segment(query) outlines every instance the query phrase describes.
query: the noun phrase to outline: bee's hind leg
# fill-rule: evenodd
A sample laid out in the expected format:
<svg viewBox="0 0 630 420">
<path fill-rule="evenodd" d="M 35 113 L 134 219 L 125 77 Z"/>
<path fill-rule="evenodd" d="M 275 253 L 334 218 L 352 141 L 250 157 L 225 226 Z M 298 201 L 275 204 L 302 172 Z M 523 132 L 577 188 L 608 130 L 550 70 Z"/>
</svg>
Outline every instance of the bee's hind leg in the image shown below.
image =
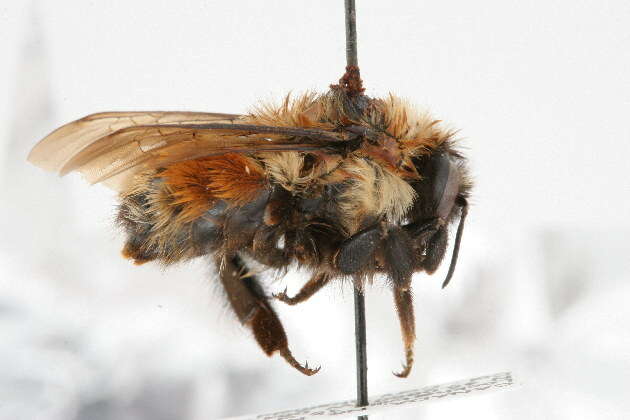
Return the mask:
<svg viewBox="0 0 630 420">
<path fill-rule="evenodd" d="M 277 351 L 289 364 L 302 373 L 309 376 L 318 372 L 320 368 L 310 369 L 307 363 L 303 366 L 294 358 L 289 349 L 287 337 L 281 322 L 269 302 L 256 276 L 250 273 L 242 259 L 238 255 L 226 256 L 216 264 L 220 267 L 220 279 L 231 307 L 241 323 L 251 329 L 257 342 L 264 352 L 270 356 Z"/>
</svg>

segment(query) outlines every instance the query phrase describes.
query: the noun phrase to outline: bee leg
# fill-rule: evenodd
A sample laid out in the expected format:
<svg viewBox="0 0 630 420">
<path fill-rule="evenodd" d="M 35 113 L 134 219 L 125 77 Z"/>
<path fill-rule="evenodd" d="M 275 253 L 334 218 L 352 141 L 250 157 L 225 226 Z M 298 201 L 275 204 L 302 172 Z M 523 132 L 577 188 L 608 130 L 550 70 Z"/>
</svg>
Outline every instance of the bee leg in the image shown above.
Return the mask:
<svg viewBox="0 0 630 420">
<path fill-rule="evenodd" d="M 286 293 L 286 291 L 273 295 L 273 297 L 289 305 L 295 305 L 307 300 L 322 288 L 330 281 L 331 277 L 328 273 L 317 273 L 305 284 L 295 296 L 289 297 Z"/>
<path fill-rule="evenodd" d="M 423 267 L 428 274 L 433 274 L 439 267 L 445 255 L 448 245 L 448 233 L 445 227 L 440 227 L 427 243 L 426 252 L 426 256 L 423 262 Z"/>
<path fill-rule="evenodd" d="M 219 261 L 217 265 L 221 267 L 220 272 L 220 280 L 226 293 L 231 306 L 241 323 L 251 329 L 257 342 L 264 352 L 269 356 L 277 351 L 289 364 L 302 373 L 309 376 L 318 372 L 321 368 L 310 369 L 307 363 L 303 366 L 294 358 L 289 349 L 287 337 L 280 320 L 267 299 L 259 282 L 255 275 L 249 274 L 246 265 L 238 255 L 224 256 L 223 261 Z"/>
<path fill-rule="evenodd" d="M 383 236 L 383 228 L 380 223 L 369 228 L 363 230 L 355 234 L 351 237 L 347 239 L 341 244 L 339 249 L 334 257 L 334 265 L 344 274 L 354 274 L 362 270 L 370 263 L 377 248 L 381 245 Z"/>
<path fill-rule="evenodd" d="M 384 255 L 385 263 L 385 267 L 392 281 L 397 287 L 406 288 L 410 286 L 411 279 L 414 269 L 415 258 L 414 257 L 413 243 L 407 232 L 400 227 L 394 226 L 389 229 L 383 244 L 382 251 Z"/>
<path fill-rule="evenodd" d="M 440 221 L 438 218 L 434 218 L 427 221 L 417 222 L 411 223 L 402 227 L 414 240 L 418 239 L 426 242 L 432 235 L 436 233 L 440 226 Z"/>
<path fill-rule="evenodd" d="M 414 360 L 415 323 L 413 307 L 412 294 L 410 288 L 403 288 L 395 286 L 393 291 L 395 303 L 400 323 L 405 351 L 406 360 L 401 371 L 393 374 L 398 377 L 403 378 L 408 376 L 413 366 Z"/>
<path fill-rule="evenodd" d="M 263 226 L 257 230 L 254 236 L 252 248 L 252 257 L 261 263 L 270 267 L 279 268 L 287 266 L 289 263 L 289 259 L 283 249 L 279 248 L 277 244 L 282 236 L 282 233 L 271 227 Z"/>
<path fill-rule="evenodd" d="M 393 375 L 403 378 L 408 376 L 412 368 L 414 360 L 415 324 L 411 288 L 411 281 L 414 268 L 414 252 L 411 239 L 406 231 L 399 227 L 393 227 L 389 229 L 383 248 L 386 269 L 392 282 L 394 298 L 401 329 L 405 351 L 406 360 L 401 371 Z"/>
</svg>

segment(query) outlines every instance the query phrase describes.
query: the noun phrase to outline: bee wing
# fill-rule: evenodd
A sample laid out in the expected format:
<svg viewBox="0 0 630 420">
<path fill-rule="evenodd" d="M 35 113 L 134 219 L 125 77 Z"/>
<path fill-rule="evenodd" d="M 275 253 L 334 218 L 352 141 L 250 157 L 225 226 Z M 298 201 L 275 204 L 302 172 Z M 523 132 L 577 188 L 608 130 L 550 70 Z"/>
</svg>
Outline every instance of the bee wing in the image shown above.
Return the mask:
<svg viewBox="0 0 630 420">
<path fill-rule="evenodd" d="M 94 142 L 123 128 L 150 124 L 199 123 L 223 121 L 227 122 L 232 121 L 240 117 L 239 115 L 227 114 L 192 112 L 106 112 L 89 115 L 76 121 L 67 124 L 54 131 L 38 143 L 29 153 L 28 160 L 35 165 L 50 171 L 59 172 L 69 159 Z"/>
<path fill-rule="evenodd" d="M 236 117 L 220 114 L 224 118 L 216 117 L 218 122 L 199 124 L 180 124 L 174 123 L 128 126 L 96 138 L 95 131 L 88 125 L 88 135 L 92 138 L 88 141 L 81 141 L 84 147 L 75 147 L 56 154 L 54 165 L 38 165 L 58 172 L 62 175 L 77 170 L 91 183 L 104 182 L 109 186 L 119 191 L 125 188 L 134 174 L 145 169 L 163 167 L 175 162 L 228 153 L 246 153 L 270 151 L 311 150 L 321 150 L 343 143 L 342 139 L 328 132 L 320 130 L 240 124 Z M 58 134 L 63 127 L 40 142 L 28 158 L 37 165 L 43 160 L 41 144 L 45 144 L 47 149 L 53 149 L 54 144 L 65 145 L 63 136 Z M 82 128 L 80 127 L 70 132 L 73 137 L 80 137 Z M 70 127 L 86 119 L 64 126 Z"/>
</svg>

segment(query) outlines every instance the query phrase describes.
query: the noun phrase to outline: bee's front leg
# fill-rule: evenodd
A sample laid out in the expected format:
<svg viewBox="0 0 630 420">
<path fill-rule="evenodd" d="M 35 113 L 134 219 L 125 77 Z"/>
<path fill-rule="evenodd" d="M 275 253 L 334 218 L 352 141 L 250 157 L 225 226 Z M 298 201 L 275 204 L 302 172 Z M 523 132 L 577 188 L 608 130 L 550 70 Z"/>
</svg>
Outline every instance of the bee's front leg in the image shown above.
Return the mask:
<svg viewBox="0 0 630 420">
<path fill-rule="evenodd" d="M 394 286 L 393 293 L 400 324 L 405 352 L 405 362 L 402 371 L 393 374 L 399 377 L 404 378 L 408 376 L 413 366 L 414 360 L 415 325 L 415 321 L 411 289 L 409 287 L 405 288 Z"/>
<path fill-rule="evenodd" d="M 413 248 L 413 241 L 405 230 L 399 227 L 393 227 L 388 232 L 383 251 L 386 269 L 392 281 L 394 300 L 400 324 L 405 352 L 405 360 L 402 371 L 393 374 L 399 377 L 403 378 L 408 376 L 412 368 L 414 359 L 415 325 L 411 287 L 411 281 L 416 261 L 416 255 Z"/>
<path fill-rule="evenodd" d="M 343 274 L 349 275 L 365 273 L 379 269 L 386 271 L 393 282 L 404 287 L 409 284 L 415 261 L 415 256 L 413 251 L 412 242 L 407 232 L 399 226 L 389 226 L 383 220 L 374 225 L 357 233 L 343 242 L 333 259 L 334 266 Z"/>
<path fill-rule="evenodd" d="M 382 222 L 356 234 L 342 243 L 335 259 L 336 266 L 343 274 L 367 273 L 374 267 L 377 253 L 382 259 L 382 268 L 388 275 L 392 284 L 395 303 L 400 323 L 405 351 L 405 361 L 402 371 L 394 374 L 400 377 L 406 377 L 411 371 L 414 359 L 415 323 L 411 290 L 411 280 L 417 257 L 413 248 L 413 242 L 406 230 L 398 226 L 385 226 Z"/>
</svg>

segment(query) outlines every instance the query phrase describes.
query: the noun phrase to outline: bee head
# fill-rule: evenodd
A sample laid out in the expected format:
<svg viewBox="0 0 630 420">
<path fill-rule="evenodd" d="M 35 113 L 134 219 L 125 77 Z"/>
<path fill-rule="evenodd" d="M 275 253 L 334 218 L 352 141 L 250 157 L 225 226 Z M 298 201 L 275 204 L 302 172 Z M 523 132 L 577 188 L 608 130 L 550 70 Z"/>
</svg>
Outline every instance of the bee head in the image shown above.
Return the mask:
<svg viewBox="0 0 630 420">
<path fill-rule="evenodd" d="M 444 288 L 450 281 L 454 272 L 459 251 L 464 224 L 468 208 L 467 198 L 470 187 L 464 160 L 457 154 L 447 149 L 443 149 L 424 156 L 414 158 L 414 163 L 421 179 L 413 184 L 414 189 L 418 195 L 418 199 L 411 211 L 415 224 L 432 227 L 426 231 L 431 235 L 427 238 L 424 252 L 426 256 L 423 263 L 423 268 L 430 274 L 437 270 L 446 252 L 448 239 L 448 227 L 459 216 L 459 220 L 452 257 L 448 273 L 443 285 Z"/>
</svg>

